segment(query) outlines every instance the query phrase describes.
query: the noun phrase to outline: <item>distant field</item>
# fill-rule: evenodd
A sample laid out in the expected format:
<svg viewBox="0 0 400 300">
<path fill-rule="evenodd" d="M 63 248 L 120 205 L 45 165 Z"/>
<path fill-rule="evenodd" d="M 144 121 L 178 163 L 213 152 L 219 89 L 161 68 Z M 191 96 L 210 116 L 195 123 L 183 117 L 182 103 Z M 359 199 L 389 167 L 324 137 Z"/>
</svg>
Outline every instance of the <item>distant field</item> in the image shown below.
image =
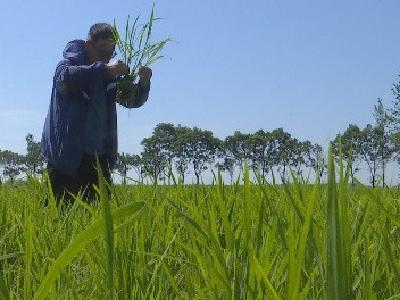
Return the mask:
<svg viewBox="0 0 400 300">
<path fill-rule="evenodd" d="M 366 188 L 360 185 L 349 187 L 343 174 L 340 182 L 334 183 L 333 168 L 330 164 L 328 185 L 311 184 L 263 185 L 250 181 L 247 169 L 243 178 L 234 185 L 224 185 L 221 179 L 216 186 L 188 185 L 154 186 L 147 185 L 115 186 L 111 200 L 102 192 L 100 205 L 87 206 L 78 199 L 72 207 L 57 210 L 53 201 L 45 208 L 43 201 L 48 193 L 47 185 L 33 179 L 16 187 L 0 185 L 0 299 L 107 299 L 356 299 L 400 299 L 400 204 L 398 191 Z"/>
</svg>

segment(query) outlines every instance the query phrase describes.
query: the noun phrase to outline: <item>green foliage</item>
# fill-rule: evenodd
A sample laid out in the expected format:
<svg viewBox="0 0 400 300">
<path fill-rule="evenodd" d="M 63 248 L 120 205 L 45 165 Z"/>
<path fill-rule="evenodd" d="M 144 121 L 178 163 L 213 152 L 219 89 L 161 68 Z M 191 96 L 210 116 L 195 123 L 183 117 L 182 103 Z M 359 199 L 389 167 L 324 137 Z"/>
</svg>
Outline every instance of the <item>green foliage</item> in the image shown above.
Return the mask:
<svg viewBox="0 0 400 300">
<path fill-rule="evenodd" d="M 318 176 L 313 184 L 301 183 L 293 170 L 291 184 L 278 185 L 264 184 L 260 174 L 256 174 L 257 181 L 253 182 L 250 176 L 251 168 L 244 164 L 242 180 L 230 185 L 224 184 L 220 171 L 215 185 L 184 185 L 173 179 L 174 185 L 119 185 L 110 187 L 112 192 L 109 199 L 105 180 L 99 181 L 100 202 L 90 206 L 83 204 L 79 196 L 72 206 L 57 210 L 51 200 L 48 207 L 44 207 L 44 200 L 49 193 L 46 176 L 14 187 L 6 185 L 0 188 L 0 298 L 71 299 L 315 299 L 387 299 L 400 293 L 400 287 L 398 278 L 400 253 L 398 246 L 400 242 L 398 212 L 399 191 L 388 189 L 371 189 L 358 183 L 354 186 L 348 186 L 350 171 L 341 158 L 336 166 L 331 152 L 329 159 L 329 185 L 320 184 Z"/>
<path fill-rule="evenodd" d="M 136 94 L 138 87 L 135 83 L 139 74 L 139 70 L 140 66 L 150 66 L 163 57 L 160 53 L 164 48 L 172 39 L 170 38 L 166 38 L 156 42 L 152 40 L 152 37 L 154 22 L 160 19 L 154 16 L 154 10 L 155 4 L 153 3 L 152 9 L 148 21 L 142 25 L 139 22 L 141 16 L 137 16 L 132 23 L 129 15 L 127 19 L 124 30 L 124 34 L 121 34 L 121 30 L 119 30 L 114 19 L 114 36 L 116 43 L 124 62 L 130 69 L 130 74 L 124 77 L 118 84 L 118 89 L 119 101 L 124 104 L 125 107 L 129 107 L 128 100 L 132 98 Z"/>
<path fill-rule="evenodd" d="M 183 182 L 184 180 L 186 171 L 191 165 L 197 180 L 200 184 L 201 174 L 213 164 L 218 155 L 222 143 L 219 139 L 215 138 L 212 132 L 207 130 L 203 130 L 197 127 L 192 128 L 184 127 L 166 123 L 160 123 L 154 129 L 151 137 L 142 140 L 143 150 L 142 155 L 145 172 L 151 176 L 152 182 L 156 183 L 160 179 L 168 179 L 169 184 L 171 174 L 170 169 L 174 164 L 177 171 Z"/>
<path fill-rule="evenodd" d="M 125 32 L 123 37 L 117 27 L 115 20 L 114 23 L 114 34 L 117 45 L 123 58 L 124 63 L 130 67 L 132 79 L 135 80 L 138 74 L 139 68 L 140 65 L 149 66 L 164 56 L 159 54 L 167 43 L 171 41 L 171 38 L 167 38 L 157 42 L 152 42 L 152 35 L 154 22 L 160 19 L 154 16 L 154 10 L 155 4 L 153 3 L 152 9 L 148 21 L 142 25 L 139 24 L 140 16 L 137 16 L 134 20 L 132 25 L 130 16 L 128 16 L 125 26 Z"/>
<path fill-rule="evenodd" d="M 24 161 L 27 168 L 27 171 L 34 176 L 41 173 L 43 166 L 45 160 L 41 152 L 41 147 L 40 142 L 36 142 L 34 139 L 33 135 L 29 133 L 26 137 L 26 142 L 27 148 L 26 146 L 27 153 L 24 158 Z"/>
<path fill-rule="evenodd" d="M 3 170 L 2 172 L 4 176 L 9 179 L 10 182 L 14 182 L 17 176 L 22 172 L 26 171 L 25 160 L 24 156 L 21 155 L 12 151 L 7 150 L 1 151 L 0 149 L 0 166 L 3 166 Z"/>
</svg>

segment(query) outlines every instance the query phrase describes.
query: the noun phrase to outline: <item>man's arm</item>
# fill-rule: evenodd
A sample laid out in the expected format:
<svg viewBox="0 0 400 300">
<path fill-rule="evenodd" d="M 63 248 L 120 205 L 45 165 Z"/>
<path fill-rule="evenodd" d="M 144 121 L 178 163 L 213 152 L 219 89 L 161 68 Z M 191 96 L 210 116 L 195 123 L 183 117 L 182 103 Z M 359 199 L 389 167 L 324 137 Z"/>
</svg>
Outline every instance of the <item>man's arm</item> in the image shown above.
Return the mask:
<svg viewBox="0 0 400 300">
<path fill-rule="evenodd" d="M 95 62 L 90 65 L 82 65 L 78 66 L 74 65 L 70 65 L 69 61 L 63 59 L 57 66 L 55 77 L 57 85 L 57 89 L 61 91 L 65 91 L 67 89 L 79 90 L 91 83 L 103 78 L 108 75 L 106 69 L 106 65 L 101 62 Z"/>
<path fill-rule="evenodd" d="M 129 69 L 124 63 L 119 61 L 115 63 L 106 64 L 99 61 L 95 62 L 90 65 L 70 65 L 69 60 L 62 60 L 57 66 L 55 79 L 56 77 L 57 87 L 59 89 L 65 90 L 65 88 L 71 88 L 75 90 L 79 90 L 86 86 L 91 84 L 96 81 L 102 79 L 110 79 L 115 76 L 122 75 L 129 73 Z"/>
</svg>

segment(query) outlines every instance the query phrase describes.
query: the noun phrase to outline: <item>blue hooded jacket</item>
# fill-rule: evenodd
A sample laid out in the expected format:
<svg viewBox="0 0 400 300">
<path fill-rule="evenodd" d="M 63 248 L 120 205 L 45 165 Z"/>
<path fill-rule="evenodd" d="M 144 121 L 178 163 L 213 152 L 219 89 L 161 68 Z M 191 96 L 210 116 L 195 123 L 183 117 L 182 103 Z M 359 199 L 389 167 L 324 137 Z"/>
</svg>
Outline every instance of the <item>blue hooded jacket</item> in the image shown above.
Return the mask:
<svg viewBox="0 0 400 300">
<path fill-rule="evenodd" d="M 61 172 L 74 178 L 84 153 L 84 128 L 88 104 L 91 100 L 88 92 L 90 85 L 99 80 L 104 81 L 104 87 L 107 91 L 107 100 L 108 104 L 107 115 L 108 129 L 106 147 L 106 156 L 112 168 L 116 162 L 118 146 L 117 134 L 116 91 L 116 84 L 120 77 L 110 77 L 103 62 L 95 62 L 90 65 L 85 65 L 85 40 L 75 40 L 68 43 L 63 53 L 64 59 L 59 62 L 54 75 L 50 105 L 44 124 L 41 142 L 41 150 L 46 159 Z M 134 102 L 129 108 L 141 107 L 148 98 L 150 87 L 142 89 L 140 85 Z"/>
</svg>

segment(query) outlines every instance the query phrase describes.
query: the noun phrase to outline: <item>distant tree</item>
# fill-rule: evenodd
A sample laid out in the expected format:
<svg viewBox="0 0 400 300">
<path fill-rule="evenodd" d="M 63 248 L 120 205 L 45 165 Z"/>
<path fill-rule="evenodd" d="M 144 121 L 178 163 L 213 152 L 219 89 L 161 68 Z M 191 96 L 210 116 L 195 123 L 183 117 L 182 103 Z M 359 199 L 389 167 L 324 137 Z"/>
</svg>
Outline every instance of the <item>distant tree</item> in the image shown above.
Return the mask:
<svg viewBox="0 0 400 300">
<path fill-rule="evenodd" d="M 144 173 L 151 178 L 154 184 L 158 184 L 158 180 L 164 180 L 163 174 L 165 174 L 165 169 L 167 166 L 167 160 L 161 147 L 161 145 L 155 136 L 151 136 L 150 138 L 146 138 L 142 140 L 141 144 L 143 145 L 143 150 L 141 156 L 142 156 L 142 160 Z"/>
<path fill-rule="evenodd" d="M 251 147 L 249 142 L 250 134 L 245 134 L 238 131 L 235 131 L 233 135 L 226 137 L 224 141 L 224 150 L 227 156 L 234 158 L 236 165 L 238 165 L 241 171 L 243 171 L 244 162 L 250 158 Z"/>
<path fill-rule="evenodd" d="M 202 173 L 208 169 L 215 161 L 216 156 L 221 143 L 220 139 L 215 138 L 212 132 L 207 130 L 202 130 L 197 127 L 195 127 L 192 129 L 190 141 L 191 146 L 189 147 L 190 151 L 189 153 L 190 159 L 194 173 L 196 177 L 197 184 L 199 184 Z"/>
<path fill-rule="evenodd" d="M 336 135 L 335 140 L 331 143 L 333 152 L 335 156 L 337 162 L 339 158 L 339 141 L 341 142 L 342 152 L 342 157 L 345 162 L 349 164 L 349 168 L 351 179 L 352 184 L 354 184 L 354 177 L 356 173 L 360 170 L 359 166 L 362 160 L 362 148 L 365 144 L 363 144 L 363 135 L 361 131 L 358 126 L 350 123 L 346 130 L 341 134 Z"/>
<path fill-rule="evenodd" d="M 164 173 L 162 178 L 167 178 L 169 185 L 170 181 L 171 174 L 168 172 L 172 169 L 173 165 L 174 154 L 174 150 L 176 139 L 176 129 L 174 125 L 169 123 L 159 123 L 154 129 L 152 135 L 154 139 L 159 145 L 162 157 L 166 160 L 166 166 L 162 170 Z"/>
<path fill-rule="evenodd" d="M 382 99 L 379 98 L 376 105 L 374 107 L 374 113 L 373 115 L 375 120 L 375 124 L 377 139 L 377 145 L 379 153 L 379 163 L 382 169 L 382 186 L 385 187 L 385 172 L 386 166 L 388 162 L 392 158 L 395 151 L 395 147 L 393 143 L 393 140 L 389 131 L 390 121 L 390 117 L 382 102 Z"/>
<path fill-rule="evenodd" d="M 137 175 L 138 175 L 139 179 L 140 182 L 143 183 L 145 174 L 144 163 L 142 157 L 139 155 L 132 155 L 131 166 Z"/>
<path fill-rule="evenodd" d="M 121 175 L 123 184 L 126 185 L 127 181 L 127 175 L 129 171 L 132 167 L 134 159 L 134 157 L 128 153 L 121 152 L 123 153 L 121 154 L 117 153 L 117 159 L 115 168 L 117 171 L 119 175 Z"/>
<path fill-rule="evenodd" d="M 28 133 L 25 140 L 26 140 L 26 145 L 27 153 L 25 156 L 25 162 L 28 173 L 33 175 L 40 174 L 42 171 L 45 160 L 44 157 L 41 152 L 41 147 L 40 142 L 35 142 L 34 138 L 32 134 Z"/>
<path fill-rule="evenodd" d="M 175 128 L 176 138 L 173 145 L 174 166 L 181 179 L 183 184 L 185 182 L 185 178 L 188 173 L 191 160 L 192 146 L 193 148 L 192 137 L 192 129 L 184 126 L 179 125 Z"/>
<path fill-rule="evenodd" d="M 290 143 L 292 151 L 290 158 L 290 167 L 296 170 L 296 175 L 301 177 L 302 179 L 303 172 L 307 162 L 307 155 L 308 149 L 306 148 L 310 145 L 308 143 L 300 141 L 297 139 L 293 138 Z"/>
<path fill-rule="evenodd" d="M 400 164 L 400 81 L 393 84 L 392 93 L 393 91 L 394 98 L 392 106 L 388 111 L 389 122 L 390 132 L 391 133 L 390 138 L 393 145 L 393 154 L 399 166 Z"/>
<path fill-rule="evenodd" d="M 222 163 L 218 164 L 217 166 L 221 171 L 226 172 L 229 174 L 230 178 L 230 182 L 233 183 L 233 178 L 236 164 L 235 163 L 235 159 L 231 157 L 224 157 Z"/>
<path fill-rule="evenodd" d="M 4 155 L 2 150 L 0 148 L 0 169 L 4 167 L 4 162 L 5 164 L 3 157 Z M 4 183 L 2 181 L 2 172 L 0 175 L 0 184 Z"/>
<path fill-rule="evenodd" d="M 282 180 L 286 180 L 286 173 L 287 169 L 290 165 L 293 157 L 294 151 L 294 141 L 292 138 L 290 133 L 285 132 L 282 128 L 277 128 L 272 133 L 274 138 L 276 142 L 277 152 L 277 159 L 278 171 L 281 171 L 281 176 Z"/>
<path fill-rule="evenodd" d="M 255 133 L 250 135 L 248 139 L 248 143 L 251 150 L 249 152 L 249 159 L 251 163 L 251 166 L 255 172 L 255 169 L 262 171 L 261 172 L 262 179 L 265 184 L 266 177 L 268 174 L 277 163 L 277 149 L 275 135 L 269 132 L 265 132 L 264 130 L 260 130 Z"/>
<path fill-rule="evenodd" d="M 3 167 L 3 175 L 7 177 L 9 177 L 8 178 L 10 182 L 14 182 L 16 178 L 21 172 L 25 172 L 26 171 L 25 160 L 23 156 L 11 151 L 7 150 L 3 151 L 1 151 L 0 163 Z"/>
<path fill-rule="evenodd" d="M 374 189 L 376 187 L 377 171 L 378 170 L 380 154 L 379 143 L 381 133 L 379 128 L 375 127 L 369 124 L 362 130 L 362 139 L 361 154 L 365 163 L 367 164 L 370 175 L 370 181 Z"/>
<path fill-rule="evenodd" d="M 393 86 L 392 90 L 394 97 L 393 104 L 391 108 L 389 110 L 389 115 L 388 113 L 390 124 L 395 133 L 400 132 L 400 80 L 398 83 L 394 83 Z"/>
<path fill-rule="evenodd" d="M 327 162 L 323 152 L 322 146 L 318 144 L 313 144 L 309 141 L 305 141 L 303 146 L 305 150 L 305 164 L 307 167 L 311 167 L 314 171 L 316 176 L 322 177 L 327 167 Z"/>
<path fill-rule="evenodd" d="M 144 170 L 146 174 L 151 174 L 151 176 L 155 181 L 156 184 L 159 179 L 165 181 L 166 177 L 169 184 L 170 176 L 169 171 L 173 164 L 174 154 L 174 145 L 176 138 L 175 128 L 173 124 L 165 123 L 159 123 L 153 130 L 151 137 L 143 139 L 142 144 L 144 148 L 142 155 L 142 162 L 144 165 Z"/>
</svg>

